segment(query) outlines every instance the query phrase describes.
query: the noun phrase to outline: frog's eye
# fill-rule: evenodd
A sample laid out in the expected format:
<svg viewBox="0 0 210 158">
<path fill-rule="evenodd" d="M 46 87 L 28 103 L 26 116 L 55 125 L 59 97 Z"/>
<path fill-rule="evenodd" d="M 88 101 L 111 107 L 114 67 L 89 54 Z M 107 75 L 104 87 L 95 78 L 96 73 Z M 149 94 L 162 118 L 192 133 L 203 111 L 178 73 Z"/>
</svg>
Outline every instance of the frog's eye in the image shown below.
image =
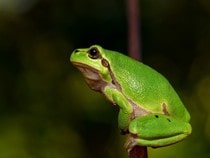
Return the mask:
<svg viewBox="0 0 210 158">
<path fill-rule="evenodd" d="M 98 49 L 94 47 L 90 49 L 89 48 L 88 55 L 89 57 L 93 59 L 97 59 L 100 58 L 100 54 Z"/>
</svg>

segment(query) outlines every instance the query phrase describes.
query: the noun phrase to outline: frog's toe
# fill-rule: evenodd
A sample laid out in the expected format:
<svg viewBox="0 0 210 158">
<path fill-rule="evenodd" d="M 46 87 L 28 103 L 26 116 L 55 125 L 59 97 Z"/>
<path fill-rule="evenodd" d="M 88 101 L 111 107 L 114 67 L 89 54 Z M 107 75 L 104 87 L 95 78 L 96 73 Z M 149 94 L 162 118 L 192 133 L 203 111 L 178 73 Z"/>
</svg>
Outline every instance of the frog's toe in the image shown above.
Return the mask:
<svg viewBox="0 0 210 158">
<path fill-rule="evenodd" d="M 124 146 L 128 153 L 130 153 L 130 151 L 131 151 L 133 147 L 137 145 L 137 139 L 138 139 L 136 135 L 129 134 L 129 135 L 125 144 L 124 145 Z"/>
</svg>

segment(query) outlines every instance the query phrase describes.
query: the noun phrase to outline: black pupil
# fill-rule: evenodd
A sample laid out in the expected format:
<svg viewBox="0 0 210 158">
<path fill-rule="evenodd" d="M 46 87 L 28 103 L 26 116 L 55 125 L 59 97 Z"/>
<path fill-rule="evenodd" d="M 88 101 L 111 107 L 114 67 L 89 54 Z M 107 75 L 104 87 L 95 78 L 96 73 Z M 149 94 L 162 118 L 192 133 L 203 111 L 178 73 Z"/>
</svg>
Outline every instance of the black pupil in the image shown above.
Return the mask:
<svg viewBox="0 0 210 158">
<path fill-rule="evenodd" d="M 95 59 L 99 57 L 99 54 L 97 49 L 95 48 L 91 48 L 89 51 L 89 56 L 93 59 Z"/>
<path fill-rule="evenodd" d="M 90 50 L 90 54 L 91 56 L 95 56 L 97 54 L 97 50 L 94 48 Z"/>
</svg>

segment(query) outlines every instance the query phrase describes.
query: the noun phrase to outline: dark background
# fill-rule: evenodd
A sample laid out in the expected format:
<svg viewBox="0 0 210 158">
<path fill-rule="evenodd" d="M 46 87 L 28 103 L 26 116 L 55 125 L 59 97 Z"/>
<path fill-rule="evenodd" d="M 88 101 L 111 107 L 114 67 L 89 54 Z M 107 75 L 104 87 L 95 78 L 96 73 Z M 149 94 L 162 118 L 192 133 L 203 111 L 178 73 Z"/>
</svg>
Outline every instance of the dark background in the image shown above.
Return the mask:
<svg viewBox="0 0 210 158">
<path fill-rule="evenodd" d="M 127 53 L 127 36 L 126 3 L 121 0 L 108 0 L 104 1 L 92 0 L 0 0 L 0 7 L 0 157 L 5 158 L 91 158 L 98 157 L 105 158 L 128 157 L 123 147 L 126 137 L 120 135 L 117 126 L 117 110 L 110 105 L 100 94 L 91 91 L 86 85 L 78 71 L 69 63 L 69 56 L 74 49 L 80 47 L 88 47 L 93 44 L 100 44 L 105 48 Z M 157 149 L 149 149 L 149 158 L 158 157 L 164 158 L 169 157 L 177 158 L 192 157 L 210 157 L 210 66 L 210 0 L 140 0 L 142 50 L 143 62 L 151 66 L 166 76 L 177 91 L 191 114 L 191 123 L 193 127 L 193 134 L 182 142 L 168 147 Z"/>
</svg>

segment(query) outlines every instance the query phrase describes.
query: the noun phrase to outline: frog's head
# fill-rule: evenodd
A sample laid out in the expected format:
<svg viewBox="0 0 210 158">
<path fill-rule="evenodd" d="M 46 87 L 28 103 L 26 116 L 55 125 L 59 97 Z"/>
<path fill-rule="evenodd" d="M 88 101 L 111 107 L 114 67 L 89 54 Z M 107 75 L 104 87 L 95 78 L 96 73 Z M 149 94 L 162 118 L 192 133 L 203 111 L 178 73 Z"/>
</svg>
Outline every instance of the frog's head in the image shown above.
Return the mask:
<svg viewBox="0 0 210 158">
<path fill-rule="evenodd" d="M 75 67 L 78 68 L 83 75 L 87 83 L 91 89 L 98 91 L 100 91 L 106 84 L 111 82 L 112 81 L 110 72 L 109 71 L 109 63 L 107 59 L 106 58 L 106 50 L 101 47 L 97 45 L 94 45 L 89 48 L 85 48 L 79 49 L 74 50 L 72 54 L 71 55 L 70 60 Z"/>
</svg>

